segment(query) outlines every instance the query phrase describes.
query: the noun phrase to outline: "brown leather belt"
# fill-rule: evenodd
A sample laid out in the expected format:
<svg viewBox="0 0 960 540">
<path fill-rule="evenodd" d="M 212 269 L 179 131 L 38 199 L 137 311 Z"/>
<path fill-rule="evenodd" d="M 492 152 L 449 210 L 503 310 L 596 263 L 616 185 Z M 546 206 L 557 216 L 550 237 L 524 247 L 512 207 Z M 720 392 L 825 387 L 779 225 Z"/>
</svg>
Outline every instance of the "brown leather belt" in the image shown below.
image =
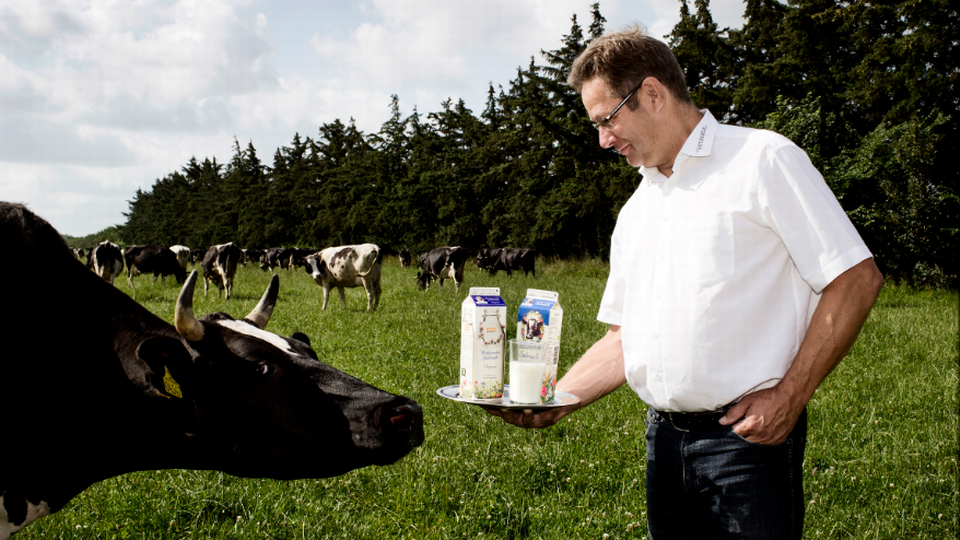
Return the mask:
<svg viewBox="0 0 960 540">
<path fill-rule="evenodd" d="M 719 420 L 723 417 L 729 407 L 724 407 L 720 409 L 711 411 L 687 412 L 677 412 L 655 411 L 660 417 L 676 429 L 680 431 L 690 432 L 695 431 L 703 431 L 720 428 Z"/>
</svg>

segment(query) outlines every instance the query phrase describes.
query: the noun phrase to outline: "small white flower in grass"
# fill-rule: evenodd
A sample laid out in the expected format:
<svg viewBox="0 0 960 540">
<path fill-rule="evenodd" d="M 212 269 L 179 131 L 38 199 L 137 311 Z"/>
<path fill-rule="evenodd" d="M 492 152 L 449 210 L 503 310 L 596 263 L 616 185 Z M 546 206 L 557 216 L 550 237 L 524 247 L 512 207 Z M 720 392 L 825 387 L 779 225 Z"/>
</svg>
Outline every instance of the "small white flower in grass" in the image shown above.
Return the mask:
<svg viewBox="0 0 960 540">
<path fill-rule="evenodd" d="M 602 537 L 605 540 L 610 538 L 610 535 L 608 533 L 604 533 Z"/>
</svg>

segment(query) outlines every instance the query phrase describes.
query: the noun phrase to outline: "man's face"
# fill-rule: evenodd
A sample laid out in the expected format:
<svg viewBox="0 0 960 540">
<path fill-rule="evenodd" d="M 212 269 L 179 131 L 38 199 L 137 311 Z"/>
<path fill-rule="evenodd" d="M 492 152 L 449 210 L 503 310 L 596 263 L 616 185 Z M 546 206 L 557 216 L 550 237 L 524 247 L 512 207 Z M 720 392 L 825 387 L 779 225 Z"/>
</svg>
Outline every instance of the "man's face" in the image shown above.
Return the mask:
<svg viewBox="0 0 960 540">
<path fill-rule="evenodd" d="M 665 151 L 656 109 L 650 99 L 647 85 L 643 85 L 631 99 L 631 103 L 639 100 L 639 107 L 632 111 L 627 103 L 611 119 L 612 128 L 599 128 L 599 142 L 602 148 L 613 148 L 621 154 L 631 166 L 658 167 L 669 164 L 670 168 L 675 155 L 670 155 Z M 609 115 L 622 100 L 624 96 L 618 96 L 599 78 L 593 78 L 583 85 L 581 91 L 582 100 L 591 120 L 597 121 Z"/>
</svg>

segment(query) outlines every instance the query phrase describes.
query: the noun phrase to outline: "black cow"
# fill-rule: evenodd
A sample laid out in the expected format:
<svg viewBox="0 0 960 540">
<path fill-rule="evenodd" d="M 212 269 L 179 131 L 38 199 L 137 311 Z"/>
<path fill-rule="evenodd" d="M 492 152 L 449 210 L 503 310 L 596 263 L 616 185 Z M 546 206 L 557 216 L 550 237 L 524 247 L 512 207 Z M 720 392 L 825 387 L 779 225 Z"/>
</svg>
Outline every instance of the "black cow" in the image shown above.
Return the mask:
<svg viewBox="0 0 960 540">
<path fill-rule="evenodd" d="M 191 273 L 177 301 L 173 326 L 82 267 L 54 228 L 19 204 L 0 203 L 0 243 L 34 263 L 29 273 L 14 265 L 0 265 L 0 282 L 7 284 L 0 316 L 0 382 L 0 410 L 4 411 L 3 441 L 0 445 L 0 539 L 5 539 L 38 518 L 54 513 L 93 483 L 133 471 L 161 469 L 218 470 L 235 476 L 286 479 L 331 477 L 363 466 L 392 464 L 423 442 L 422 410 L 414 400 L 382 391 L 320 362 L 305 335 L 296 332 L 290 339 L 265 331 L 278 294 L 279 278 L 274 277 L 259 303 L 244 319 L 236 320 L 221 312 L 194 317 L 193 297 L 197 273 Z M 84 343 L 83 354 L 77 354 L 74 343 Z"/>
<path fill-rule="evenodd" d="M 428 290 L 431 281 L 438 279 L 441 291 L 444 279 L 452 279 L 458 292 L 459 286 L 463 280 L 465 263 L 468 256 L 467 251 L 457 245 L 452 247 L 439 247 L 423 253 L 419 256 L 420 270 L 417 275 L 417 285 L 422 290 Z"/>
<path fill-rule="evenodd" d="M 514 270 L 523 271 L 525 276 L 531 272 L 535 278 L 535 261 L 536 253 L 533 249 L 503 248 L 484 248 L 478 252 L 476 264 L 481 269 L 486 269 L 491 276 L 504 269 L 511 278 Z"/>
<path fill-rule="evenodd" d="M 128 271 L 128 285 L 133 288 L 133 278 L 141 274 L 154 274 L 153 284 L 159 276 L 165 287 L 165 277 L 172 274 L 176 279 L 178 284 L 183 284 L 187 276 L 185 269 L 181 266 L 176 253 L 169 248 L 158 245 L 137 245 L 125 248 L 123 252 Z"/>
<path fill-rule="evenodd" d="M 114 283 L 116 277 L 123 271 L 124 265 L 124 260 L 123 253 L 119 245 L 108 241 L 105 241 L 98 244 L 92 249 L 87 262 L 87 267 L 91 269 L 104 280 L 112 284 Z"/>
<path fill-rule="evenodd" d="M 241 249 L 231 243 L 211 246 L 204 257 L 202 264 L 202 269 L 204 277 L 204 295 L 208 293 L 209 283 L 214 283 L 220 291 L 225 291 L 225 298 L 229 299 L 232 293 L 234 277 L 242 254 Z"/>
<path fill-rule="evenodd" d="M 398 254 L 398 258 L 401 268 L 406 268 L 410 266 L 411 260 L 411 253 L 407 250 L 401 250 Z"/>
</svg>

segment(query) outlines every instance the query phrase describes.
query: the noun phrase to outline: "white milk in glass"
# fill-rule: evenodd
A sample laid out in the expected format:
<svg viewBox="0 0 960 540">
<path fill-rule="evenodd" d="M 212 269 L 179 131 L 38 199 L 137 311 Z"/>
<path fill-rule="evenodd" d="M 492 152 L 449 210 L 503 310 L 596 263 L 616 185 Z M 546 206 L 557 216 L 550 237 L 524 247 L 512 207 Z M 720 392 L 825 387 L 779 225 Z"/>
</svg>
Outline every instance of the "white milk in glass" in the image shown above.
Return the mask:
<svg viewBox="0 0 960 540">
<path fill-rule="evenodd" d="M 509 396 L 511 403 L 536 404 L 540 403 L 542 393 L 544 385 L 543 377 L 545 372 L 544 355 L 545 345 L 541 343 L 527 342 L 515 340 L 509 340 L 510 351 L 509 374 Z"/>
<path fill-rule="evenodd" d="M 506 304 L 500 296 L 499 288 L 489 287 L 473 287 L 462 304 L 461 319 L 460 396 L 464 398 L 477 399 L 494 399 L 503 397 L 504 374 Z"/>
</svg>

